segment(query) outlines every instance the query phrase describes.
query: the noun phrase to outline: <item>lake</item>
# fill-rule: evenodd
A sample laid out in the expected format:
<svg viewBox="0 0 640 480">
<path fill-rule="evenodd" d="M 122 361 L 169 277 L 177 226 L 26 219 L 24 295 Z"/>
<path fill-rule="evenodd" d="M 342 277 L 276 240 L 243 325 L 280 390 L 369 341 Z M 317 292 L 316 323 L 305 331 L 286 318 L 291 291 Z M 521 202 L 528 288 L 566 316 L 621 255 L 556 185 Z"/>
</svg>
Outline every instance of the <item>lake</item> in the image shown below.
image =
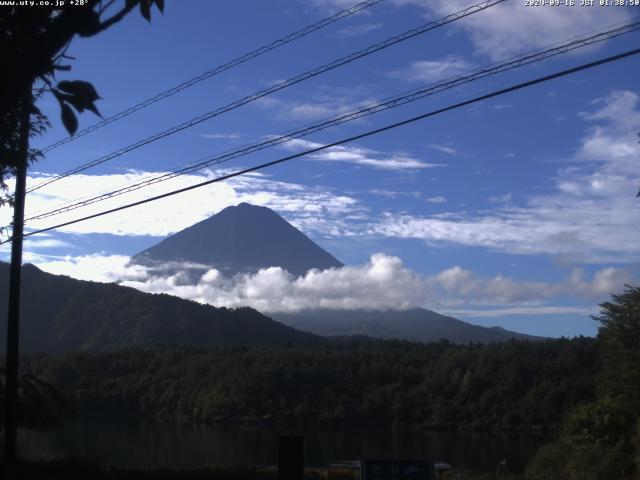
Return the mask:
<svg viewBox="0 0 640 480">
<path fill-rule="evenodd" d="M 187 469 L 217 464 L 266 466 L 277 464 L 277 435 L 292 433 L 261 429 L 235 429 L 197 425 L 141 423 L 136 425 L 77 421 L 57 430 L 46 432 L 21 431 L 19 437 L 20 455 L 35 460 L 46 460 L 69 457 L 99 461 L 102 465 L 117 468 L 146 469 L 156 468 Z M 457 468 L 469 468 L 495 471 L 497 464 L 505 458 L 512 473 L 521 473 L 540 446 L 550 441 L 549 436 L 514 434 L 423 433 L 404 431 L 311 431 L 305 432 L 305 465 L 320 467 L 336 460 L 353 460 L 361 458 L 429 459 L 446 462 Z"/>
</svg>

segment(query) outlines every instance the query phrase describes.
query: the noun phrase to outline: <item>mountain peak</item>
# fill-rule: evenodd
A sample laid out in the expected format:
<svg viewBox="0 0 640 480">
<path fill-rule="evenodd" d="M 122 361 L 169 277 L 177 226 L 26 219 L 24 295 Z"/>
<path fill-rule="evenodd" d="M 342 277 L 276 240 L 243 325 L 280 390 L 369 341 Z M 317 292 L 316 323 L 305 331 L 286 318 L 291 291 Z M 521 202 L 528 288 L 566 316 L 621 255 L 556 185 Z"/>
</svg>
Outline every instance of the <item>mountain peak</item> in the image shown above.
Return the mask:
<svg viewBox="0 0 640 480">
<path fill-rule="evenodd" d="M 246 202 L 242 202 L 238 204 L 239 205 L 226 207 L 228 209 L 240 208 L 253 209 L 257 210 L 262 209 L 272 211 L 267 207 L 254 205 Z"/>
<path fill-rule="evenodd" d="M 323 269 L 342 266 L 341 262 L 324 250 L 271 209 L 243 202 L 235 206 L 229 206 L 218 213 L 175 234 L 168 237 L 152 247 L 134 256 L 131 262 L 148 265 L 156 265 L 169 262 L 193 262 L 215 268 L 228 275 L 251 272 L 270 267 L 280 267 L 295 275 L 302 275 L 312 268 Z"/>
</svg>

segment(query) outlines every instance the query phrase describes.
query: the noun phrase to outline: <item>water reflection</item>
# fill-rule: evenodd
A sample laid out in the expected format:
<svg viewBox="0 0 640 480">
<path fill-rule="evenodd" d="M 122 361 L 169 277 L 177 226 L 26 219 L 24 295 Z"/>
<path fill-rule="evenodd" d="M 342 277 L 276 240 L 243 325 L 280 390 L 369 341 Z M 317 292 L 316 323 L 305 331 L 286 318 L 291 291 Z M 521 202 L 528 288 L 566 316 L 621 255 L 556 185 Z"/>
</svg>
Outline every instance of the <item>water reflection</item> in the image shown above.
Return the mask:
<svg viewBox="0 0 640 480">
<path fill-rule="evenodd" d="M 107 466 L 118 468 L 150 469 L 155 468 L 186 469 L 218 464 L 273 465 L 277 463 L 277 439 L 279 435 L 299 432 L 282 432 L 264 429 L 229 429 L 196 425 L 174 424 L 122 424 L 78 421 L 58 430 L 47 432 L 20 432 L 19 443 L 21 454 L 28 458 L 40 460 L 73 457 L 93 460 Z M 501 460 L 506 459 L 511 472 L 520 473 L 540 446 L 549 441 L 549 437 L 514 434 L 486 434 L 430 433 L 380 431 L 305 431 L 305 461 L 308 466 L 326 466 L 330 461 L 363 458 L 428 458 L 449 463 L 459 468 L 471 468 L 493 471 Z"/>
</svg>

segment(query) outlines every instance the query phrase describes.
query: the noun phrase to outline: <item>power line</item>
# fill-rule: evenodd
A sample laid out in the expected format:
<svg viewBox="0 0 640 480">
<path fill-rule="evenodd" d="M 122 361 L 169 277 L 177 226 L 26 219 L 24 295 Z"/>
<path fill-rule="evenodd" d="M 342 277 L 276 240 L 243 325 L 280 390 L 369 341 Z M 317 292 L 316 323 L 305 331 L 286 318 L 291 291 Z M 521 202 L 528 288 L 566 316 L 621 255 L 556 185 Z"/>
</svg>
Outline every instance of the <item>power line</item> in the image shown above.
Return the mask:
<svg viewBox="0 0 640 480">
<path fill-rule="evenodd" d="M 638 48 L 558 72 L 521 83 L 477 97 L 391 124 L 328 144 L 258 165 L 179 189 L 83 217 L 26 233 L 23 237 L 31 236 L 92 219 L 165 198 L 256 171 L 337 146 L 371 136 L 409 124 L 449 111 L 535 85 L 629 57 L 640 53 L 640 48 Z M 0 242 L 0 246 L 12 240 L 10 239 Z"/>
<path fill-rule="evenodd" d="M 77 132 L 72 136 L 65 137 L 41 149 L 42 154 L 97 130 L 105 126 L 130 115 L 155 103 L 165 99 L 185 89 L 193 86 L 216 75 L 301 38 L 345 18 L 375 5 L 385 0 L 366 0 L 351 7 L 294 32 L 216 67 L 160 93 L 146 99 L 137 104 Z"/>
<path fill-rule="evenodd" d="M 61 179 L 80 172 L 115 158 L 153 142 L 174 134 L 261 98 L 354 61 L 445 25 L 461 19 L 506 1 L 507 0 L 486 0 L 480 3 L 476 4 L 437 20 L 422 25 L 353 53 L 334 61 L 311 70 L 250 95 L 244 97 L 227 105 L 201 115 L 164 131 L 158 133 L 92 161 L 79 166 L 65 172 L 27 190 L 27 194 Z"/>
<path fill-rule="evenodd" d="M 637 30 L 640 22 L 629 24 L 616 24 L 615 28 L 606 27 L 610 30 L 601 31 L 592 36 L 573 37 L 573 41 L 565 43 L 556 42 L 552 48 L 545 47 L 510 59 L 503 63 L 496 63 L 474 70 L 470 73 L 459 75 L 440 83 L 432 83 L 428 87 L 411 91 L 370 104 L 358 110 L 343 114 L 287 133 L 272 137 L 265 141 L 247 145 L 195 163 L 158 176 L 150 176 L 136 183 L 90 197 L 75 200 L 52 210 L 31 217 L 26 220 L 33 220 L 46 218 L 137 190 L 141 188 L 213 165 L 222 163 L 293 139 L 302 137 L 327 128 L 415 101 L 426 96 L 488 76 L 516 68 L 585 46 L 616 37 Z"/>
<path fill-rule="evenodd" d="M 510 59 L 502 63 L 496 63 L 473 70 L 438 83 L 433 83 L 425 87 L 388 98 L 353 111 L 270 138 L 264 141 L 247 145 L 183 167 L 161 175 L 149 176 L 138 182 L 96 195 L 75 200 L 49 211 L 29 217 L 25 221 L 38 220 L 51 217 L 106 200 L 158 183 L 214 165 L 286 142 L 292 139 L 304 137 L 319 131 L 360 118 L 391 109 L 458 86 L 483 78 L 534 63 L 564 53 L 623 35 L 640 29 L 640 22 L 634 22 L 596 33 L 587 37 L 583 36 L 565 43 L 557 42 L 550 48 L 542 48 Z"/>
</svg>

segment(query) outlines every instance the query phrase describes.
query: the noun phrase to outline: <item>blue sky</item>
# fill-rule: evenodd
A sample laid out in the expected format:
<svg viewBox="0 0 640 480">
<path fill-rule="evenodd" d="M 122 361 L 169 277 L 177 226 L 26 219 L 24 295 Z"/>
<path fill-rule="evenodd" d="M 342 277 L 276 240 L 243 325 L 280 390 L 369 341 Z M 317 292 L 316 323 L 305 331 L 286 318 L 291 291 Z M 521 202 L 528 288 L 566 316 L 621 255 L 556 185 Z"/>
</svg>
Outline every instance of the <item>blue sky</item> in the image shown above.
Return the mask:
<svg viewBox="0 0 640 480">
<path fill-rule="evenodd" d="M 163 291 L 219 305 L 248 303 L 267 312 L 279 309 L 268 296 L 295 296 L 297 306 L 317 306 L 318 297 L 332 305 L 404 308 L 416 304 L 475 323 L 549 336 L 595 334 L 597 305 L 640 277 L 638 232 L 640 200 L 635 197 L 639 184 L 640 58 L 632 58 L 438 116 L 336 149 L 186 194 L 29 239 L 24 259 L 52 272 L 101 281 L 121 280 L 147 291 Z M 349 64 L 34 192 L 27 199 L 27 216 L 158 173 L 466 71 L 613 24 L 638 20 L 639 9 L 616 7 L 526 7 L 522 1 L 510 1 Z M 168 2 L 164 16 L 155 15 L 150 26 L 136 13 L 96 39 L 78 39 L 72 43 L 73 71 L 59 78 L 91 80 L 103 98 L 97 107 L 107 116 L 356 2 L 338 0 L 213 1 Z M 118 122 L 49 152 L 30 172 L 30 185 L 339 57 L 472 4 L 461 1 L 386 0 L 376 6 L 197 85 Z M 347 265 L 345 272 L 320 272 L 312 279 L 292 279 L 282 272 L 265 272 L 232 285 L 199 285 L 190 290 L 180 289 L 175 279 L 150 279 L 126 266 L 128 257 L 173 233 L 242 200 L 273 208 Z M 156 194 L 355 134 L 516 83 L 639 46 L 640 34 L 635 33 L 486 79 L 223 164 L 220 169 L 200 171 L 80 210 L 26 225 L 34 229 Z M 53 98 L 43 98 L 41 108 L 51 115 L 53 127 L 33 145 L 45 146 L 65 136 Z M 86 113 L 80 117 L 81 129 L 98 120 Z M 339 293 L 329 287 L 339 278 L 344 288 Z M 7 224 L 9 211 L 0 212 Z"/>
</svg>

